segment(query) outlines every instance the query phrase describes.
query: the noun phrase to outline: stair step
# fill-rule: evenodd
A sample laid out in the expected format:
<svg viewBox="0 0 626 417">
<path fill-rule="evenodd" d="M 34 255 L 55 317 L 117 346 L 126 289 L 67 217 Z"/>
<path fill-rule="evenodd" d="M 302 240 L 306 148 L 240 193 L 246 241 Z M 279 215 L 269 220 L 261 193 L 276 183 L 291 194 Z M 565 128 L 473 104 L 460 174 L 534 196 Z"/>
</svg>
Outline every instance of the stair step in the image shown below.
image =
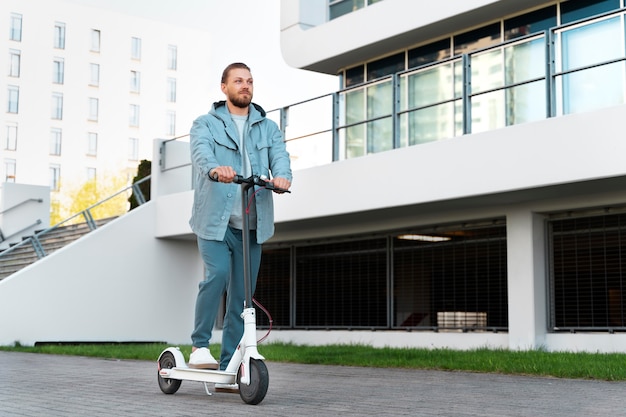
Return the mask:
<svg viewBox="0 0 626 417">
<path fill-rule="evenodd" d="M 45 252 L 48 255 L 72 242 L 73 242 L 92 231 L 86 223 L 80 223 L 58 227 L 38 236 L 39 241 Z M 14 249 L 4 256 L 0 253 L 0 280 L 35 262 L 39 259 L 31 243 L 26 243 L 21 246 Z M 99 219 L 95 221 L 97 227 L 100 227 L 117 218 L 112 216 L 111 218 Z M 23 240 L 29 239 L 24 237 Z"/>
</svg>

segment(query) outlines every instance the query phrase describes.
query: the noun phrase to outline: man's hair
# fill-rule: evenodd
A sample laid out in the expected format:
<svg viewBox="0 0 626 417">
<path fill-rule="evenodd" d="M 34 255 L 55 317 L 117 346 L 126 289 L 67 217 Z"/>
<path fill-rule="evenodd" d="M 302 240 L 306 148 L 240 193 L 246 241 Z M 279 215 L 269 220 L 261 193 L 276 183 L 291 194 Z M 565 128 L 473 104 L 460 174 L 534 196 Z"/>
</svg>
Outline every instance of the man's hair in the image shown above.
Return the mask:
<svg viewBox="0 0 626 417">
<path fill-rule="evenodd" d="M 244 63 L 236 62 L 238 63 L 233 63 L 227 66 L 224 70 L 222 74 L 221 83 L 226 83 L 230 72 L 233 69 L 244 69 L 251 72 L 250 68 L 245 64 Z"/>
</svg>

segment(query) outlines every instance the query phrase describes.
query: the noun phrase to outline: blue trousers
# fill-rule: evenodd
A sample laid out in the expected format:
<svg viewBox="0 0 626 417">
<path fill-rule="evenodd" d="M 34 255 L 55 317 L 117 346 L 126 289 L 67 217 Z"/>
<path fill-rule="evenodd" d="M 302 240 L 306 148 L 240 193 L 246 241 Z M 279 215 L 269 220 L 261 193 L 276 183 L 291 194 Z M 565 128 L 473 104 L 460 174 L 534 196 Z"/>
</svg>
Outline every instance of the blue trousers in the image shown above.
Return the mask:
<svg viewBox="0 0 626 417">
<path fill-rule="evenodd" d="M 220 369 L 224 370 L 228 364 L 243 334 L 243 320 L 240 316 L 243 310 L 245 298 L 243 263 L 243 252 L 242 231 L 229 227 L 223 241 L 207 240 L 197 237 L 198 247 L 205 266 L 205 279 L 200 282 L 195 309 L 195 326 L 191 336 L 193 347 L 208 347 L 221 300 L 225 292 L 227 293 L 226 301 L 220 362 Z M 256 231 L 250 230 L 250 248 L 252 288 L 254 294 L 261 259 L 261 245 L 256 243 Z"/>
</svg>

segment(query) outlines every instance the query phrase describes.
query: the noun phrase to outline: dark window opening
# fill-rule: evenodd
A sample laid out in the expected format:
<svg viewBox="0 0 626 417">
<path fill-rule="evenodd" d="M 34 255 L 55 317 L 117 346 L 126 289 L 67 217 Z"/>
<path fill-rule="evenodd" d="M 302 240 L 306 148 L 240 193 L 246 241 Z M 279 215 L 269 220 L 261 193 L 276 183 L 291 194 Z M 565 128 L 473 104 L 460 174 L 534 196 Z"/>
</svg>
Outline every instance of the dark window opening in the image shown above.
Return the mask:
<svg viewBox="0 0 626 417">
<path fill-rule="evenodd" d="M 506 329 L 508 324 L 506 229 L 504 225 L 477 229 L 452 230 L 433 234 L 396 236 L 393 241 L 394 277 L 394 327 L 438 328 L 463 330 Z"/>
<path fill-rule="evenodd" d="M 575 1 L 572 0 L 560 3 L 561 19 L 561 24 L 565 24 L 596 15 L 615 10 L 620 9 L 620 0 L 577 0 Z"/>
<path fill-rule="evenodd" d="M 360 65 L 346 70 L 345 87 L 349 87 L 363 83 L 365 81 L 364 70 L 364 65 Z"/>
<path fill-rule="evenodd" d="M 367 64 L 367 80 L 369 81 L 399 72 L 403 71 L 405 68 L 405 53 L 402 52 Z"/>
<path fill-rule="evenodd" d="M 501 40 L 500 25 L 500 21 L 465 33 L 454 36 L 454 55 L 460 55 L 498 44 Z"/>
<path fill-rule="evenodd" d="M 290 286 L 290 268 L 291 250 L 288 248 L 269 249 L 263 251 L 260 269 L 257 281 L 256 291 L 254 297 L 271 315 L 273 322 L 273 328 L 289 327 L 291 323 L 290 316 L 290 295 L 291 291 Z M 265 328 L 269 327 L 269 317 L 256 305 L 256 314 L 258 327 Z"/>
<path fill-rule="evenodd" d="M 265 246 L 255 297 L 272 315 L 274 328 L 358 328 L 379 329 L 398 328 L 467 330 L 508 330 L 506 227 L 503 220 L 486 225 L 452 228 L 436 233 L 413 231 L 363 239 L 296 245 L 289 248 Z M 260 310 L 256 316 L 260 327 L 267 327 L 270 323 Z"/>
<path fill-rule="evenodd" d="M 408 68 L 413 68 L 439 61 L 449 58 L 451 55 L 451 42 L 449 38 L 447 38 L 439 41 L 412 49 L 408 51 Z"/>
<path fill-rule="evenodd" d="M 535 33 L 547 30 L 557 25 L 557 15 L 556 6 L 554 5 L 542 9 L 515 17 L 504 21 L 504 39 L 509 40 Z"/>
<path fill-rule="evenodd" d="M 296 274 L 295 279 L 296 309 L 295 327 L 387 327 L 387 247 L 385 237 L 380 239 L 337 243 L 300 247 L 296 249 Z"/>
<path fill-rule="evenodd" d="M 626 213 L 593 217 L 573 218 L 550 221 L 549 226 L 551 249 L 550 275 L 551 293 L 551 326 L 554 331 L 565 330 L 626 330 L 626 307 L 624 301 L 626 287 Z"/>
</svg>

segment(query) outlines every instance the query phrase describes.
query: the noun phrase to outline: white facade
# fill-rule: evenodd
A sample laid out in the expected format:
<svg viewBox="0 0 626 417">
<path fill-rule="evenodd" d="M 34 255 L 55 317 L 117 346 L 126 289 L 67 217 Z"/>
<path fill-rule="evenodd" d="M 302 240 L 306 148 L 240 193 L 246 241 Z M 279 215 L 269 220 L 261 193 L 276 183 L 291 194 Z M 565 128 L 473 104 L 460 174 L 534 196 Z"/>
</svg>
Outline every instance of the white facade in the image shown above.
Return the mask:
<svg viewBox="0 0 626 417">
<path fill-rule="evenodd" d="M 2 49 L 0 56 L 0 140 L 0 181 L 4 181 L 54 187 L 51 170 L 57 169 L 59 190 L 53 190 L 52 200 L 60 200 L 64 189 L 76 188 L 95 175 L 101 179 L 121 176 L 131 180 L 141 159 L 151 159 L 153 139 L 186 135 L 194 118 L 209 108 L 208 94 L 210 79 L 206 76 L 211 50 L 208 33 L 95 8 L 54 0 L 5 0 L 0 3 L 0 45 Z M 7 111 L 10 88 L 19 88 L 19 109 L 15 112 Z M 15 17 L 21 18 L 21 38 L 15 41 L 8 36 Z M 62 99 L 61 119 L 55 118 L 55 97 Z M 54 41 L 57 36 L 63 37 L 64 45 L 55 48 Z M 16 143 L 7 146 L 8 138 L 17 131 Z M 134 109 L 138 112 L 136 125 L 131 119 Z M 132 56 L 133 41 L 138 55 Z"/>
<path fill-rule="evenodd" d="M 361 329 L 308 329 L 304 326 L 272 331 L 269 340 L 314 344 L 337 343 L 364 343 L 381 346 L 471 349 L 480 347 L 607 352 L 626 352 L 626 333 L 586 330 L 563 332 L 549 330 L 550 294 L 548 227 L 553 216 L 572 212 L 621 213 L 625 208 L 626 165 L 622 162 L 626 149 L 622 128 L 626 104 L 617 105 L 493 129 L 296 170 L 291 194 L 276 196 L 276 234 L 269 244 L 278 247 L 414 228 L 497 220 L 506 223 L 506 296 L 507 322 L 506 331 L 408 331 L 397 326 L 373 331 Z M 188 224 L 192 195 L 187 143 L 171 142 L 161 154 L 161 142 L 154 143 L 154 162 L 166 154 L 166 168 L 182 165 L 180 169 L 162 171 L 153 162 L 152 199 L 145 207 L 103 227 L 83 242 L 79 241 L 0 282 L 0 329 L 0 344 L 45 341 L 159 341 L 188 344 L 195 294 L 202 268 Z M 425 41 L 544 4 L 538 1 L 459 1 L 451 11 L 443 3 L 416 10 L 417 1 L 386 0 L 325 24 L 326 1 L 282 1 L 282 42 L 286 60 L 298 67 L 333 73 L 355 64 Z M 10 313 L 20 309 L 30 313 L 17 318 Z M 35 311 L 46 311 L 46 321 L 41 321 Z M 89 257 L 94 253 L 111 253 L 103 258 Z M 115 260 L 126 259 L 123 269 Z M 345 31 L 345 27 L 369 29 Z"/>
</svg>

